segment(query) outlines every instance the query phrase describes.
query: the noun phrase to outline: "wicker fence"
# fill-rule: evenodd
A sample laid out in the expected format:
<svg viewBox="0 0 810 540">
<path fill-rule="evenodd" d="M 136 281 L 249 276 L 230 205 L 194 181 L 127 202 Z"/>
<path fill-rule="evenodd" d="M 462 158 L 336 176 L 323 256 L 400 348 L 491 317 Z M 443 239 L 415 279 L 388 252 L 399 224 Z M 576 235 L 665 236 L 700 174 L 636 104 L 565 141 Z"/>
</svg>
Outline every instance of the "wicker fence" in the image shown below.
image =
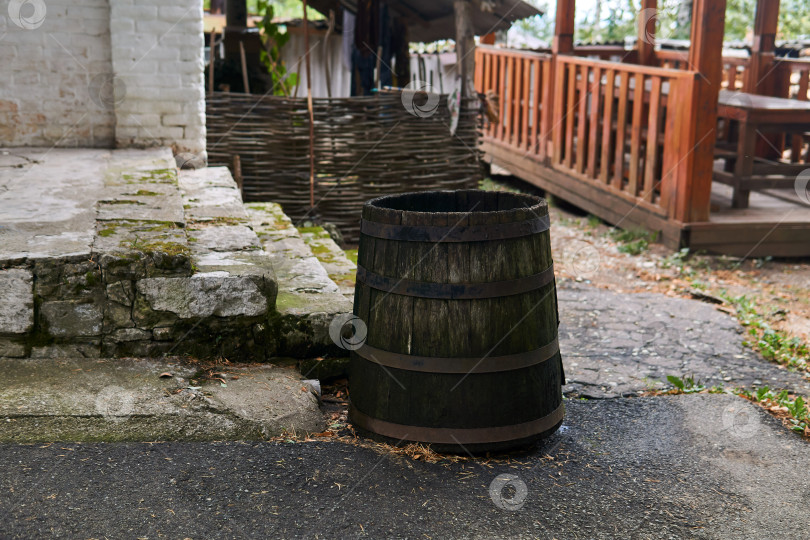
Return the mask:
<svg viewBox="0 0 810 540">
<path fill-rule="evenodd" d="M 372 97 L 314 99 L 315 210 L 310 210 L 309 117 L 306 100 L 230 93 L 214 93 L 207 96 L 208 157 L 211 165 L 232 165 L 233 156 L 240 155 L 244 200 L 278 202 L 295 222 L 315 217 L 338 225 L 347 241 L 353 243 L 358 239 L 361 206 L 366 200 L 383 194 L 432 189 L 454 189 L 475 187 L 481 177 L 477 110 L 463 107 L 455 135 L 450 134 L 450 118 L 446 96 L 441 97 L 437 106 L 417 116 L 407 110 L 399 93 L 385 93 Z"/>
</svg>

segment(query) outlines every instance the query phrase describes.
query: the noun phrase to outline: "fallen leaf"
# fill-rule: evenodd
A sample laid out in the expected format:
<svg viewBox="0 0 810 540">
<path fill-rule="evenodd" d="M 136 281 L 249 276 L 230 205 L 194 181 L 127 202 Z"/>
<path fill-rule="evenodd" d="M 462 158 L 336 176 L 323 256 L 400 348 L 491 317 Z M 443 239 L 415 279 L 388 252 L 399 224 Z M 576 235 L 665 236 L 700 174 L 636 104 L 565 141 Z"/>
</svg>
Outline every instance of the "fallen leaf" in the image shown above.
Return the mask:
<svg viewBox="0 0 810 540">
<path fill-rule="evenodd" d="M 164 372 L 159 375 L 160 378 L 169 378 L 173 377 L 173 374 L 169 372 Z"/>
</svg>

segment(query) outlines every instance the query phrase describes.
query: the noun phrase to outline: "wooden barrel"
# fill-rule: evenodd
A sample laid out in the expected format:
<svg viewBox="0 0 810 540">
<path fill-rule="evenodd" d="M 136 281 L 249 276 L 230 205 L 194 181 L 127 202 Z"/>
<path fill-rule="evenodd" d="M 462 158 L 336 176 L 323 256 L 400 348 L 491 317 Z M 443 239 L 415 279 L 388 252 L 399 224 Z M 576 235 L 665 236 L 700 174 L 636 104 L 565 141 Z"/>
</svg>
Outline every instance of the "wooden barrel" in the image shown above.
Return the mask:
<svg viewBox="0 0 810 540">
<path fill-rule="evenodd" d="M 364 344 L 352 352 L 350 375 L 350 420 L 354 426 L 396 441 L 429 442 L 442 451 L 482 452 L 522 446 L 554 433 L 564 416 L 561 388 L 565 378 L 557 340 L 557 299 L 550 246 L 548 206 L 543 198 L 517 193 L 462 190 L 412 193 L 380 197 L 367 202 L 363 207 L 354 308 L 354 315 L 365 323 L 367 334 Z"/>
</svg>

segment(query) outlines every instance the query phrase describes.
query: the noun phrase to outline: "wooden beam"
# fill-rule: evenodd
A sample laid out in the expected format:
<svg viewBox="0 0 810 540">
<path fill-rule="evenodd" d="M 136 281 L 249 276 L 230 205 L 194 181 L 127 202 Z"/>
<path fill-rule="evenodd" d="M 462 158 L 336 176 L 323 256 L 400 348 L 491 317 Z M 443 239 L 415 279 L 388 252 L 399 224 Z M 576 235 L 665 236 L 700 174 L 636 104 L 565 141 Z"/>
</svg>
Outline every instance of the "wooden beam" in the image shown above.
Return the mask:
<svg viewBox="0 0 810 540">
<path fill-rule="evenodd" d="M 726 4 L 726 0 L 694 0 L 689 65 L 701 75 L 695 80 L 691 109 L 686 110 L 684 137 L 676 191 L 677 197 L 682 199 L 681 204 L 676 205 L 680 210 L 675 218 L 684 222 L 696 222 L 707 221 L 709 217 L 714 147 L 716 138 L 718 96 L 722 80 L 722 57 Z"/>
<path fill-rule="evenodd" d="M 575 25 L 575 0 L 557 0 L 556 18 L 552 46 L 552 56 L 549 68 L 549 74 L 547 86 L 549 91 L 547 98 L 544 102 L 542 110 L 542 124 L 545 128 L 544 136 L 552 138 L 552 150 L 555 163 L 559 163 L 562 141 L 560 137 L 562 131 L 561 127 L 564 117 L 562 112 L 558 109 L 562 104 L 562 97 L 559 93 L 563 87 L 563 81 L 557 81 L 557 77 L 560 72 L 557 68 L 557 55 L 562 54 L 573 54 L 574 48 L 573 38 Z M 554 108 L 548 105 L 555 103 Z"/>
<path fill-rule="evenodd" d="M 658 20 L 658 0 L 642 0 L 641 7 L 638 18 L 637 48 L 638 56 L 638 63 L 642 65 L 657 65 L 655 53 L 656 24 Z"/>
<path fill-rule="evenodd" d="M 480 37 L 480 44 L 493 45 L 495 44 L 496 36 L 494 32 L 490 32 L 490 33 L 484 35 Z"/>
<path fill-rule="evenodd" d="M 454 0 L 453 4 L 454 8 L 455 26 L 457 67 L 461 77 L 461 93 L 462 97 L 468 96 L 474 94 L 474 83 L 473 78 L 475 66 L 475 47 L 472 17 L 472 2 L 469 0 Z"/>
<path fill-rule="evenodd" d="M 757 0 L 754 27 L 754 35 L 751 55 L 744 83 L 744 91 L 764 95 L 775 95 L 773 72 L 775 41 L 777 31 L 780 0 Z"/>
<path fill-rule="evenodd" d="M 576 0 L 558 0 L 556 14 L 555 32 L 552 44 L 552 54 L 568 54 L 573 52 L 574 46 L 575 12 Z"/>
</svg>

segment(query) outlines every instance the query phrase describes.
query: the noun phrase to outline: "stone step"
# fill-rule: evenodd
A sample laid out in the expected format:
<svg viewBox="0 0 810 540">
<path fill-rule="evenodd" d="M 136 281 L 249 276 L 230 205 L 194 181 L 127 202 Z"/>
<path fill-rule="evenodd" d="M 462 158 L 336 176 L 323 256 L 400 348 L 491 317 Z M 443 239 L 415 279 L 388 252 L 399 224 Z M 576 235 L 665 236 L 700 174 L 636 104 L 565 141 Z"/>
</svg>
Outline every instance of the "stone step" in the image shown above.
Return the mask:
<svg viewBox="0 0 810 540">
<path fill-rule="evenodd" d="M 246 203 L 246 208 L 252 225 L 272 261 L 279 287 L 276 308 L 282 343 L 281 349 L 289 356 L 305 357 L 330 351 L 335 352 L 335 346 L 329 336 L 329 325 L 335 317 L 352 311 L 352 301 L 343 294 L 347 289 L 341 289 L 330 276 L 327 270 L 278 204 L 272 203 Z M 321 245 L 320 241 L 314 245 Z"/>
<path fill-rule="evenodd" d="M 346 252 L 337 244 L 323 227 L 314 226 L 312 227 L 297 227 L 301 237 L 324 268 L 329 276 L 338 286 L 339 291 L 351 301 L 353 301 L 357 265 L 348 258 Z"/>
<path fill-rule="evenodd" d="M 15 149 L 0 156 L 0 236 L 0 356 L 154 356 L 172 353 L 265 360 L 277 350 L 268 322 L 275 303 L 276 287 L 271 262 L 249 225 L 238 188 L 225 169 L 206 169 L 184 173 L 180 181 L 169 149 L 131 150 L 59 150 Z"/>
<path fill-rule="evenodd" d="M 81 357 L 159 356 L 185 354 L 197 357 L 222 357 L 232 360 L 264 361 L 281 356 L 303 357 L 339 352 L 329 337 L 328 326 L 336 315 L 351 312 L 351 279 L 354 266 L 328 237 L 317 231 L 301 235 L 277 205 L 252 205 L 248 212 L 227 168 L 216 167 L 177 172 L 169 149 L 44 151 L 16 149 L 0 158 L 0 199 L 10 204 L 0 206 L 0 236 L 10 241 L 0 244 L 0 356 Z M 62 161 L 70 174 L 59 172 Z"/>
</svg>

